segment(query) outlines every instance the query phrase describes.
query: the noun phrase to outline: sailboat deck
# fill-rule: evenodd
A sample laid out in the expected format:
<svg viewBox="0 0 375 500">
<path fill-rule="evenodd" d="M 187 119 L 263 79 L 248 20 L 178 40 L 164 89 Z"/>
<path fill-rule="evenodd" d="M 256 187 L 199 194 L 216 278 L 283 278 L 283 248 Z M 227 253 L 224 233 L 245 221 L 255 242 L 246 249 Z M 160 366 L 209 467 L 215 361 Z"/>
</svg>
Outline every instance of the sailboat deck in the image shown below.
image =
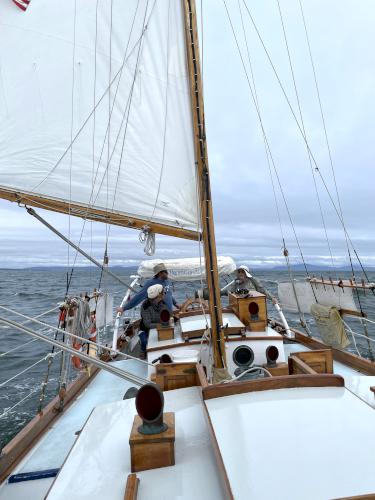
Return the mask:
<svg viewBox="0 0 375 500">
<path fill-rule="evenodd" d="M 232 494 L 236 500 L 251 498 L 297 500 L 322 500 L 374 493 L 375 487 L 373 452 L 375 445 L 375 413 L 371 408 L 343 387 L 285 389 L 239 394 L 211 399 L 205 402 Z"/>
<path fill-rule="evenodd" d="M 81 430 L 92 409 L 98 405 L 121 399 L 131 384 L 128 382 L 102 370 L 93 380 L 70 407 L 53 425 L 43 437 L 31 450 L 14 470 L 13 474 L 38 471 L 56 468 L 60 468 L 77 437 L 76 432 Z M 9 484 L 5 481 L 0 487 L 0 500 L 10 500 L 24 498 L 43 499 L 54 478 L 44 479 Z M 122 360 L 114 363 L 119 367 L 143 377 L 147 376 L 147 366 L 131 360 Z"/>
<path fill-rule="evenodd" d="M 47 496 L 48 500 L 67 498 L 71 500 L 98 499 L 109 498 L 113 500 L 123 500 L 127 476 L 130 472 L 130 456 L 129 437 L 135 412 L 134 398 L 99 407 L 94 410 L 67 459 L 64 466 Z M 200 389 L 196 387 L 165 392 L 165 411 L 175 411 L 176 429 L 175 458 L 177 462 L 174 466 L 139 472 L 140 483 L 137 498 L 146 500 L 167 498 L 191 500 L 196 499 L 219 500 L 224 498 L 205 416 L 201 399 Z"/>
</svg>

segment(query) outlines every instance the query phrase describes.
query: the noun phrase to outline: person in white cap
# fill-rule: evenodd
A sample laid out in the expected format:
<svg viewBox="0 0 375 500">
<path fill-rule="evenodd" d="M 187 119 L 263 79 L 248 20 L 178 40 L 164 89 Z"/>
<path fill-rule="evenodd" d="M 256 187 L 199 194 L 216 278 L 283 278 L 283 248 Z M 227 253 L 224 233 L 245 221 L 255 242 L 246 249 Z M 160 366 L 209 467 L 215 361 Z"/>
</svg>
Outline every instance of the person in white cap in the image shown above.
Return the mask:
<svg viewBox="0 0 375 500">
<path fill-rule="evenodd" d="M 150 329 L 155 328 L 160 321 L 160 314 L 163 309 L 167 309 L 167 306 L 164 300 L 164 287 L 160 284 L 151 285 L 147 290 L 147 299 L 142 304 L 141 311 L 140 334 L 139 333 L 141 348 L 141 352 L 145 354 Z"/>
<path fill-rule="evenodd" d="M 255 290 L 263 294 L 275 304 L 277 301 L 275 297 L 264 287 L 261 284 L 258 280 L 251 275 L 249 269 L 246 265 L 242 265 L 237 268 L 236 272 L 237 276 L 231 288 L 231 292 L 235 292 L 238 290 Z"/>
<path fill-rule="evenodd" d="M 172 291 L 172 285 L 168 277 L 168 271 L 164 263 L 158 263 L 153 267 L 154 276 L 153 278 L 145 282 L 143 288 L 130 299 L 123 308 L 118 308 L 117 311 L 122 313 L 123 311 L 132 309 L 138 305 L 147 298 L 147 293 L 149 288 L 154 285 L 162 285 L 165 294 L 164 299 L 166 305 L 170 312 L 173 312 L 173 307 L 180 308 L 173 296 Z"/>
</svg>

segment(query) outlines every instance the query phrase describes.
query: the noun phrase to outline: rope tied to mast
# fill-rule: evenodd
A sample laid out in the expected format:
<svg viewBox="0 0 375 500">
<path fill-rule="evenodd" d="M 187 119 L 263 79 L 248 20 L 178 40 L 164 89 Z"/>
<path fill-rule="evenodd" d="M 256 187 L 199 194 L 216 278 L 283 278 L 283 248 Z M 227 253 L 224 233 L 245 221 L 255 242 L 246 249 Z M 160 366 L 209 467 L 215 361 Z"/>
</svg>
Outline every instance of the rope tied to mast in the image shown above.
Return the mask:
<svg viewBox="0 0 375 500">
<path fill-rule="evenodd" d="M 149 256 L 150 256 L 154 255 L 156 247 L 155 238 L 155 234 L 148 225 L 146 225 L 142 227 L 142 228 L 139 235 L 139 240 L 141 244 L 144 244 L 144 253 Z"/>
</svg>

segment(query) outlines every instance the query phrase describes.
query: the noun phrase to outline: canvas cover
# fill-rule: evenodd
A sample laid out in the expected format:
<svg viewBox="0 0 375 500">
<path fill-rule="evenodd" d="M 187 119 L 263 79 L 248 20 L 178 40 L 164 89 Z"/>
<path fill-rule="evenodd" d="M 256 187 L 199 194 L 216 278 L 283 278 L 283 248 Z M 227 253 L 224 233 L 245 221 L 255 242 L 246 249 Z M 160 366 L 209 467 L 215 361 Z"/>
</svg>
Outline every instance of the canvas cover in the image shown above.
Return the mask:
<svg viewBox="0 0 375 500">
<path fill-rule="evenodd" d="M 204 258 L 187 258 L 183 259 L 171 259 L 163 260 L 157 259 L 142 261 L 138 269 L 138 275 L 144 278 L 150 278 L 154 276 L 154 266 L 159 263 L 164 263 L 169 273 L 169 278 L 175 281 L 195 281 L 205 279 L 205 263 Z M 218 271 L 219 275 L 228 275 L 234 272 L 236 268 L 236 265 L 232 257 L 222 256 L 217 257 Z"/>
</svg>

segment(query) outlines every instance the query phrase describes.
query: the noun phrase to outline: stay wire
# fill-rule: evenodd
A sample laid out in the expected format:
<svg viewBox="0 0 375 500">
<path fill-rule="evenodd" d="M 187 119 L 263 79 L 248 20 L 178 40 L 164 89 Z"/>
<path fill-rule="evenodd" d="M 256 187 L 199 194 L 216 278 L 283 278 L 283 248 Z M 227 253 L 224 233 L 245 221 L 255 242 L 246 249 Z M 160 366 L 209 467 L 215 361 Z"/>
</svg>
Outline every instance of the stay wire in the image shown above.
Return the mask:
<svg viewBox="0 0 375 500">
<path fill-rule="evenodd" d="M 255 104 L 258 116 L 261 116 L 261 109 L 259 101 L 252 61 L 251 60 L 247 37 L 242 13 L 241 4 L 240 0 L 237 0 L 240 14 L 242 28 L 245 41 L 247 55 L 250 71 L 252 83 L 254 90 Z M 283 243 L 283 247 L 285 247 L 285 239 L 282 224 L 280 210 L 278 201 L 276 191 L 271 165 L 270 159 L 267 147 L 267 143 L 264 134 L 262 134 L 265 150 L 266 159 L 271 182 L 273 192 L 274 200 L 280 231 L 281 236 Z"/>
<path fill-rule="evenodd" d="M 165 97 L 164 116 L 163 139 L 162 154 L 161 167 L 159 177 L 158 186 L 153 209 L 152 214 L 149 220 L 152 221 L 155 213 L 156 208 L 159 198 L 161 183 L 163 176 L 163 172 L 165 164 L 165 157 L 166 143 L 168 120 L 168 107 L 169 99 L 168 101 L 169 89 L 169 71 L 170 49 L 169 47 L 170 43 L 170 18 L 171 0 L 168 0 L 168 21 L 166 56 L 167 61 L 166 68 L 166 86 Z"/>
<path fill-rule="evenodd" d="M 298 128 L 306 145 L 308 149 L 315 167 L 315 169 L 319 174 L 323 181 L 323 177 L 316 160 L 312 152 L 308 143 L 305 138 L 300 124 L 284 88 L 278 74 L 263 40 L 261 35 L 256 25 L 249 8 L 245 0 L 243 0 L 243 3 L 253 26 L 260 41 L 274 73 L 279 85 Z M 348 234 L 343 220 L 340 214 L 325 182 L 324 181 L 325 188 L 329 196 L 330 200 L 341 223 L 346 233 L 360 265 L 367 279 L 368 277 L 364 270 L 361 262 L 352 242 Z"/>
<path fill-rule="evenodd" d="M 265 130 L 262 118 L 259 112 L 259 110 L 256 106 L 256 102 L 253 90 L 251 85 L 246 67 L 233 24 L 232 20 L 227 7 L 226 0 L 223 1 L 227 15 L 232 31 L 237 48 L 242 64 L 248 84 L 249 88 L 254 104 L 265 141 L 266 141 L 267 147 L 274 170 L 279 187 L 293 232 L 300 254 L 305 270 L 306 275 L 309 279 L 309 274 L 303 254 L 296 231 L 294 225 L 289 208 L 276 166 Z M 316 294 L 311 286 L 316 302 L 317 302 Z"/>
<path fill-rule="evenodd" d="M 111 112 L 112 115 L 115 104 L 120 83 L 123 69 L 124 68 L 129 57 L 132 55 L 133 51 L 141 41 L 144 34 L 144 30 L 142 31 L 140 36 L 128 55 L 128 50 L 140 1 L 138 1 L 134 15 L 130 32 L 125 50 L 122 64 L 119 71 L 116 74 L 111 83 L 111 86 L 119 75 Z M 95 175 L 92 184 L 92 188 L 89 201 L 84 218 L 84 222 L 82 228 L 78 245 L 79 247 L 82 239 L 89 210 L 95 203 L 104 180 L 106 171 L 104 173 L 96 196 L 94 199 L 94 193 L 96 181 L 97 178 L 107 136 L 109 127 L 107 124 L 107 127 Z M 67 286 L 67 294 L 69 289 L 75 266 L 78 255 L 78 251 L 76 251 L 74 262 L 71 271 Z M 96 105 L 94 105 L 93 112 L 94 113 L 99 104 L 105 95 L 105 92 Z M 93 163 L 95 154 L 93 149 Z M 95 147 L 93 142 L 93 148 Z M 122 125 L 121 123 L 120 130 Z M 124 112 L 125 115 L 126 110 Z"/>
<path fill-rule="evenodd" d="M 308 142 L 306 130 L 304 121 L 303 116 L 302 109 L 293 66 L 284 20 L 279 0 L 277 0 L 279 14 L 283 32 L 286 49 L 288 57 L 289 65 L 293 82 L 294 89 L 303 133 L 306 143 Z M 323 212 L 321 202 L 315 177 L 313 165 L 310 152 L 308 148 L 306 148 L 310 169 L 313 180 L 317 202 L 319 209 L 326 241 L 331 259 L 332 270 L 335 275 L 337 280 L 338 278 L 334 264 L 333 256 L 330 243 L 329 241 L 327 229 Z"/>
</svg>

